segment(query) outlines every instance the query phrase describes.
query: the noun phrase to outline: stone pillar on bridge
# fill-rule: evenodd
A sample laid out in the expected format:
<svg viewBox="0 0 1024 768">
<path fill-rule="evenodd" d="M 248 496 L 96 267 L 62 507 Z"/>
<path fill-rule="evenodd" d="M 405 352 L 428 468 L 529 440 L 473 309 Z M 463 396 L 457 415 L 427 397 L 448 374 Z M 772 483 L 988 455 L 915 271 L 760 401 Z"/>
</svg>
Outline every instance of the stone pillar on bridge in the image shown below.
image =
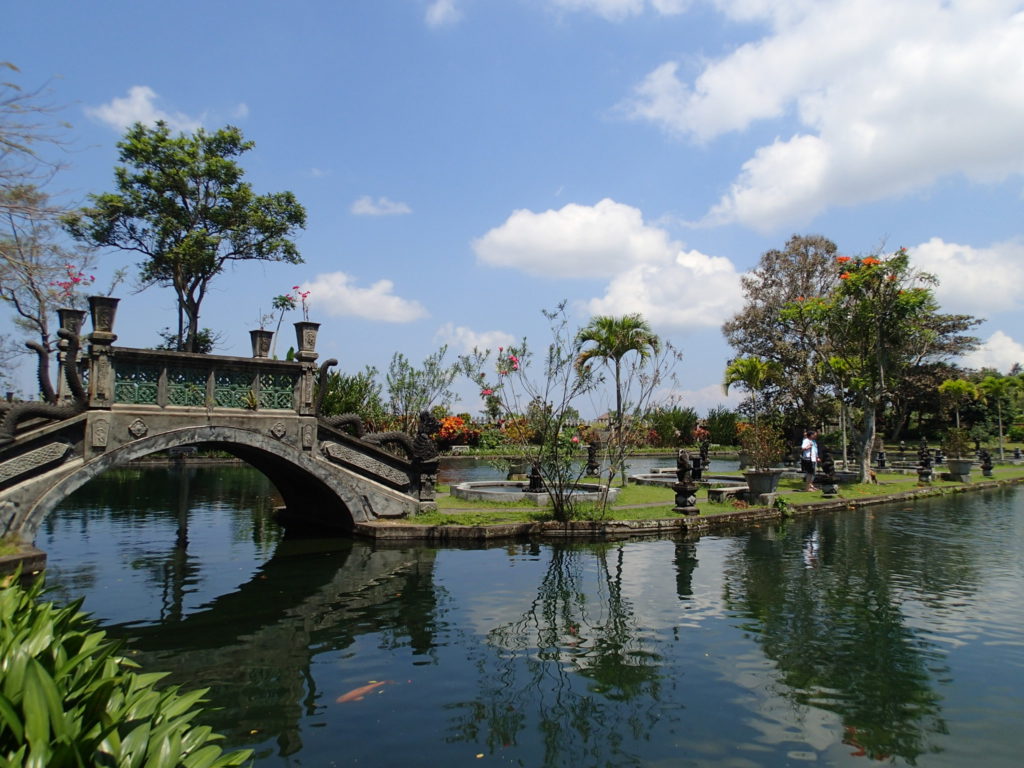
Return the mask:
<svg viewBox="0 0 1024 768">
<path fill-rule="evenodd" d="M 297 346 L 296 359 L 303 364 L 303 372 L 300 383 L 299 392 L 298 412 L 302 415 L 315 415 L 314 394 L 314 385 L 317 372 L 315 364 L 318 355 L 315 349 L 319 323 L 307 321 L 294 322 L 296 334 Z"/>
<path fill-rule="evenodd" d="M 106 296 L 89 296 L 89 301 L 93 330 L 88 336 L 90 361 L 88 391 L 90 408 L 109 409 L 114 402 L 114 371 L 110 361 L 111 347 L 118 337 L 113 332 L 114 317 L 119 299 Z"/>
</svg>

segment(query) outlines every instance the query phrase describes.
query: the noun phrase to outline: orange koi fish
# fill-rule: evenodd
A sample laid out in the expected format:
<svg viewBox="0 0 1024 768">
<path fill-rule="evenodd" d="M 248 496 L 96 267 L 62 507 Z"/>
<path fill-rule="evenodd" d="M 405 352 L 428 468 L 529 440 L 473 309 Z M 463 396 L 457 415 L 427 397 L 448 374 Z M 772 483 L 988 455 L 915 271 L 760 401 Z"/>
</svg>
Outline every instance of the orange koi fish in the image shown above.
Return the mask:
<svg viewBox="0 0 1024 768">
<path fill-rule="evenodd" d="M 340 703 L 363 700 L 366 695 L 370 693 L 375 689 L 386 684 L 393 684 L 394 681 L 387 680 L 383 681 L 372 681 L 368 684 L 354 689 L 338 697 L 335 702 Z"/>
</svg>

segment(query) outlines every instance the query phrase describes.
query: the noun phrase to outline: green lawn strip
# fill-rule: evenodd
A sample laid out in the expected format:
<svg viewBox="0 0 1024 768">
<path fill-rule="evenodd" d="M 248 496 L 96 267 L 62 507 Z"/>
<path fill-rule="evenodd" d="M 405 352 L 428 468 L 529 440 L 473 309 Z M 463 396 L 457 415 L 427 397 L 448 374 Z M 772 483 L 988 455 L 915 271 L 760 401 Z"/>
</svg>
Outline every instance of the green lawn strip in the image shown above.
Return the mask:
<svg viewBox="0 0 1024 768">
<path fill-rule="evenodd" d="M 552 519 L 551 507 L 538 507 L 529 502 L 485 502 L 464 500 L 442 495 L 448 490 L 447 486 L 439 486 L 438 511 L 417 515 L 415 523 L 426 525 L 478 525 L 545 521 Z M 676 517 L 678 513 L 673 512 L 674 492 L 669 486 L 643 485 L 629 485 L 621 489 L 616 501 L 603 514 L 593 503 L 578 504 L 578 518 L 597 520 L 643 520 Z M 855 500 L 901 493 L 919 488 L 917 474 L 889 473 L 884 472 L 877 475 L 877 483 L 846 484 L 839 486 L 839 495 L 831 498 Z M 825 500 L 820 491 L 804 492 L 802 479 L 782 478 L 779 484 L 779 493 L 789 505 L 817 504 Z M 705 489 L 698 492 L 698 508 L 702 515 L 720 514 L 749 506 L 741 502 L 710 503 Z M 1024 479 L 1024 466 L 1001 465 L 994 468 L 992 480 Z M 932 484 L 936 489 L 961 485 L 939 479 L 940 466 Z M 988 480 L 976 469 L 971 475 L 973 483 Z M 735 472 L 738 484 L 742 484 L 742 475 Z"/>
</svg>

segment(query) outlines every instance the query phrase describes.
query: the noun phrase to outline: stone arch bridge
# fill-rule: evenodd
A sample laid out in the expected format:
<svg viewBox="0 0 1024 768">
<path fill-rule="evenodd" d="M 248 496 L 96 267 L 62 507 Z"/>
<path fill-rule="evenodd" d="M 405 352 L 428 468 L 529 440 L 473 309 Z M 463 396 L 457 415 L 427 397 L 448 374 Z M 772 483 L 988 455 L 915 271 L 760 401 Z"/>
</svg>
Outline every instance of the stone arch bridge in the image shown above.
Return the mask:
<svg viewBox="0 0 1024 768">
<path fill-rule="evenodd" d="M 433 506 L 437 461 L 434 445 L 423 436 L 414 443 L 406 437 L 403 451 L 386 450 L 387 436 L 356 436 L 319 417 L 314 397 L 316 324 L 296 323 L 300 347 L 295 361 L 271 360 L 264 355 L 251 358 L 204 355 L 115 347 L 110 329 L 90 333 L 87 348 L 79 354 L 76 335 L 62 334 L 61 353 L 64 375 L 51 405 L 13 405 L 3 412 L 0 430 L 0 536 L 30 545 L 44 517 L 70 493 L 99 474 L 153 453 L 191 446 L 214 447 L 242 459 L 265 474 L 283 496 L 287 520 L 351 530 L 355 523 L 412 516 Z"/>
</svg>

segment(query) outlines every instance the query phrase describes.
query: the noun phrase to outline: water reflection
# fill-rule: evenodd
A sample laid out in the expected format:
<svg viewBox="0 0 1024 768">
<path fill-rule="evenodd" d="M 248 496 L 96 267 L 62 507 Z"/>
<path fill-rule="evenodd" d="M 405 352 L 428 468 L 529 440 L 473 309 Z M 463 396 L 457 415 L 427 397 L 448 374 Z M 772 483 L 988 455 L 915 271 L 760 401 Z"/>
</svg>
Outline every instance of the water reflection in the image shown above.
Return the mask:
<svg viewBox="0 0 1024 768">
<path fill-rule="evenodd" d="M 209 724 L 227 734 L 230 745 L 255 747 L 259 764 L 465 764 L 480 754 L 522 765 L 787 765 L 811 759 L 834 764 L 865 758 L 908 764 L 956 765 L 983 748 L 987 765 L 1015 765 L 1024 739 L 1014 724 L 1024 713 L 1024 611 L 1017 600 L 1024 578 L 1019 552 L 1024 543 L 1020 496 L 1011 492 L 830 516 L 763 528 L 740 536 L 631 542 L 519 543 L 487 548 L 384 547 L 353 540 L 289 540 L 271 521 L 274 492 L 255 472 L 235 470 L 134 470 L 88 485 L 45 522 L 38 542 L 51 556 L 50 582 L 65 599 L 80 595 L 147 668 L 170 670 L 172 682 L 211 688 Z M 375 682 L 387 682 L 363 696 L 343 696 Z"/>
<path fill-rule="evenodd" d="M 939 649 L 910 629 L 901 608 L 904 597 L 899 588 L 900 578 L 923 573 L 901 550 L 921 551 L 905 541 L 885 547 L 873 513 L 825 518 L 791 525 L 783 536 L 777 531 L 753 532 L 730 559 L 726 571 L 726 600 L 748 620 L 743 626 L 756 636 L 766 655 L 776 662 L 788 695 L 795 703 L 837 713 L 844 725 L 844 742 L 872 759 L 883 760 L 899 757 L 912 764 L 922 755 L 938 749 L 933 736 L 949 732 L 940 714 L 938 682 L 950 672 Z M 965 564 L 954 541 L 947 547 L 930 542 L 928 581 L 955 578 L 962 586 Z"/>
<path fill-rule="evenodd" d="M 623 593 L 623 546 L 603 545 L 544 547 L 545 568 L 533 596 L 516 620 L 495 626 L 486 636 L 487 649 L 494 652 L 480 658 L 479 695 L 471 701 L 458 703 L 458 711 L 447 731 L 447 740 L 483 743 L 491 753 L 523 743 L 541 744 L 541 766 L 563 765 L 567 754 L 588 764 L 635 764 L 637 756 L 627 752 L 626 743 L 648 737 L 660 718 L 660 655 L 643 631 L 630 599 Z"/>
</svg>

